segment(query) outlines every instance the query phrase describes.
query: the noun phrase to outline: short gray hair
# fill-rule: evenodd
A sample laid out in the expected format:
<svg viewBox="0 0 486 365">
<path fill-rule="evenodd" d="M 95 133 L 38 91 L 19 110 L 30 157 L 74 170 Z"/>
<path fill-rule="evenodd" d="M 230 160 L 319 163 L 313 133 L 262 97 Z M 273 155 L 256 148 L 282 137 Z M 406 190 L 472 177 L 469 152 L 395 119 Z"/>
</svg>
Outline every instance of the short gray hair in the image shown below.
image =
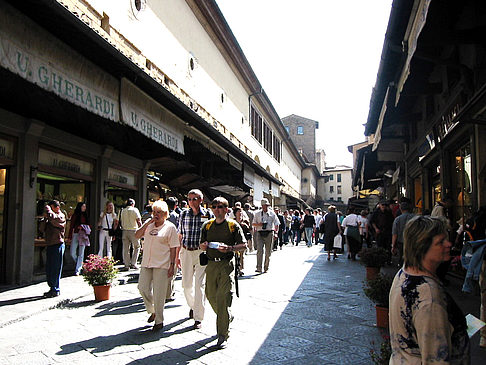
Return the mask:
<svg viewBox="0 0 486 365">
<path fill-rule="evenodd" d="M 434 237 L 441 234 L 448 234 L 448 221 L 443 217 L 437 217 L 423 216 L 419 215 L 408 221 L 405 227 L 404 234 L 404 267 L 407 268 L 409 267 L 423 270 L 422 262 L 432 243 Z"/>
<path fill-rule="evenodd" d="M 190 195 L 196 195 L 201 198 L 202 201 L 203 197 L 203 194 L 201 190 L 197 189 L 193 189 L 189 191 L 187 195 L 189 196 Z"/>
</svg>

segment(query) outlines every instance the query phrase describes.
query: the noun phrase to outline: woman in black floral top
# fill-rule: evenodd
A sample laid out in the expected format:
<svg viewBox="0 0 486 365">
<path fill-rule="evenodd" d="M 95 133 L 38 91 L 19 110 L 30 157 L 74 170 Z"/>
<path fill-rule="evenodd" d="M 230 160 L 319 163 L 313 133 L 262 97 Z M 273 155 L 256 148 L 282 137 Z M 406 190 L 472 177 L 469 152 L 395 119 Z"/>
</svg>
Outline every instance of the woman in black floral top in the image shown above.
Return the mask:
<svg viewBox="0 0 486 365">
<path fill-rule="evenodd" d="M 446 293 L 442 284 L 436 275 L 436 270 L 440 263 L 450 259 L 451 242 L 448 241 L 447 222 L 442 218 L 423 216 L 417 216 L 407 223 L 404 233 L 404 266 L 396 275 L 390 293 L 390 333 L 392 349 L 390 364 L 470 364 L 470 348 L 465 318 L 462 312 L 450 295 Z"/>
</svg>

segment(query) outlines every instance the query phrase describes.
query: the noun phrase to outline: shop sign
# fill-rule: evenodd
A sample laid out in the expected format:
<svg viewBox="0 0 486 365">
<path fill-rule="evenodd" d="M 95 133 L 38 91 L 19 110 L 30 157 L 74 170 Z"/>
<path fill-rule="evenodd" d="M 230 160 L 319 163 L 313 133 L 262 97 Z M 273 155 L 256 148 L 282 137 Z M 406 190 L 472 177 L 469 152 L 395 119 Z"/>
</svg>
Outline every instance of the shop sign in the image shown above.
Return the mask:
<svg viewBox="0 0 486 365">
<path fill-rule="evenodd" d="M 254 180 L 254 173 L 253 169 L 249 168 L 248 166 L 244 165 L 243 176 L 244 184 L 251 188 L 254 188 L 255 185 Z"/>
<path fill-rule="evenodd" d="M 182 129 L 185 123 L 159 104 L 154 100 L 126 79 L 122 79 L 121 88 L 121 121 L 158 143 L 166 147 L 179 153 L 184 154 Z"/>
<path fill-rule="evenodd" d="M 3 139 L 0 138 L 0 156 L 1 158 L 5 158 L 13 160 L 14 154 L 14 143 L 11 141 Z"/>
<path fill-rule="evenodd" d="M 112 168 L 108 168 L 108 180 L 112 182 L 118 183 L 131 186 L 136 186 L 136 178 L 135 174 L 134 174 L 116 169 Z"/>
<path fill-rule="evenodd" d="M 418 149 L 418 158 L 420 162 L 424 157 L 425 157 L 428 152 L 435 148 L 435 141 L 433 133 L 429 133 L 426 137 L 424 142 L 422 143 Z"/>
<path fill-rule="evenodd" d="M 49 167 L 69 172 L 88 176 L 92 176 L 93 172 L 93 164 L 86 161 L 81 160 L 55 152 L 43 149 L 39 149 L 39 164 Z"/>
<path fill-rule="evenodd" d="M 462 103 L 458 102 L 453 105 L 441 118 L 437 126 L 438 138 L 439 142 L 445 138 L 445 136 L 460 122 L 456 118 L 462 108 Z"/>
<path fill-rule="evenodd" d="M 119 121 L 118 96 L 119 84 L 117 80 L 102 71 L 96 66 L 82 57 L 73 50 L 50 35 L 42 29 L 22 16 L 2 9 L 0 16 L 0 65 L 30 82 L 86 110 L 110 120 Z"/>
</svg>

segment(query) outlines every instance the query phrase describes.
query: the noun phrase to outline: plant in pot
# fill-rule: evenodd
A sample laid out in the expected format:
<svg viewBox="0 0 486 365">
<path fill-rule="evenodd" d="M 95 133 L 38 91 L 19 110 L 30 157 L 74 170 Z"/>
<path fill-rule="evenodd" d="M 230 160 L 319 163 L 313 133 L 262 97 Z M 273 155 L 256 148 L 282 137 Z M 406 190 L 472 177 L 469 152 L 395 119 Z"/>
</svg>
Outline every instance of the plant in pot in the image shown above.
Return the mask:
<svg viewBox="0 0 486 365">
<path fill-rule="evenodd" d="M 115 267 L 116 261 L 111 257 L 102 257 L 92 254 L 91 254 L 83 264 L 82 274 L 85 281 L 89 283 L 93 287 L 96 301 L 108 300 L 110 295 L 110 290 L 112 282 L 116 278 L 118 271 Z"/>
<path fill-rule="evenodd" d="M 389 298 L 389 294 L 393 281 L 393 277 L 389 275 L 383 275 L 379 274 L 375 279 L 368 280 L 366 281 L 363 289 L 365 294 L 369 299 L 375 303 L 376 312 L 377 320 L 377 327 L 384 328 L 388 328 L 388 318 Z"/>
<path fill-rule="evenodd" d="M 366 267 L 367 277 L 366 275 L 367 280 L 372 279 L 378 275 L 381 267 L 385 265 L 389 259 L 389 254 L 384 248 L 378 247 L 374 247 L 370 248 L 365 248 L 360 251 L 360 262 Z"/>
</svg>

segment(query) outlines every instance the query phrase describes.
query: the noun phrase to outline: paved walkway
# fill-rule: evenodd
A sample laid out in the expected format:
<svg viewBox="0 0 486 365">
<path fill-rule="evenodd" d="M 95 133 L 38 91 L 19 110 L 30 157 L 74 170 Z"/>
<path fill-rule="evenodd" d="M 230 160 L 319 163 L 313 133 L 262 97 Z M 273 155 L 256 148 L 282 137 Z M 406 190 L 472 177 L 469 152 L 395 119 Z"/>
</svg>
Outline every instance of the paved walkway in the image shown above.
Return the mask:
<svg viewBox="0 0 486 365">
<path fill-rule="evenodd" d="M 272 254 L 269 273 L 254 276 L 256 256 L 252 254 L 245 256 L 245 275 L 240 281 L 240 298 L 235 298 L 232 307 L 235 318 L 232 324 L 228 348 L 216 351 L 215 316 L 208 303 L 206 310 L 206 317 L 200 330 L 192 330 L 193 321 L 187 318 L 188 310 L 180 286 L 180 279 L 176 283 L 176 300 L 166 305 L 164 332 L 153 333 L 146 321 L 148 317 L 136 287 L 136 272 L 124 273 L 122 277 L 128 283 L 112 287 L 112 297 L 109 301 L 96 303 L 91 288 L 79 277 L 63 278 L 61 286 L 62 296 L 58 298 L 40 299 L 47 286 L 43 283 L 0 293 L 1 316 L 0 321 L 0 364 L 95 364 L 99 363 L 122 364 L 259 364 L 370 364 L 369 351 L 374 340 L 378 345 L 381 340 L 380 333 L 376 327 L 374 309 L 361 290 L 365 269 L 357 262 L 352 262 L 341 256 L 338 260 L 328 262 L 320 246 L 306 247 L 302 244 L 298 247 L 287 247 Z"/>
</svg>

